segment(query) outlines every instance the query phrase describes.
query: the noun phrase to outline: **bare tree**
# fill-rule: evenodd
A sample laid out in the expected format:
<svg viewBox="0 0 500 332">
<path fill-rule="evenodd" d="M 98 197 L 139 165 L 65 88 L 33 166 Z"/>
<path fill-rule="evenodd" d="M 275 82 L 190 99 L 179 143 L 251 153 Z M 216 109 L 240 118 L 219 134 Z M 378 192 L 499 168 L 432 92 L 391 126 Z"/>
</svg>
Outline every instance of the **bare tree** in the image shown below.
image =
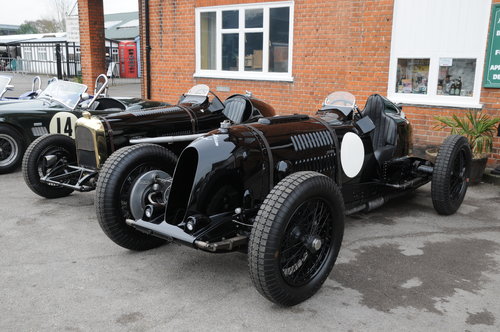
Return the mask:
<svg viewBox="0 0 500 332">
<path fill-rule="evenodd" d="M 71 4 L 73 0 L 50 0 L 52 8 L 54 9 L 55 13 L 55 18 L 58 24 L 60 32 L 61 31 L 65 31 L 66 27 L 66 16 Z"/>
</svg>

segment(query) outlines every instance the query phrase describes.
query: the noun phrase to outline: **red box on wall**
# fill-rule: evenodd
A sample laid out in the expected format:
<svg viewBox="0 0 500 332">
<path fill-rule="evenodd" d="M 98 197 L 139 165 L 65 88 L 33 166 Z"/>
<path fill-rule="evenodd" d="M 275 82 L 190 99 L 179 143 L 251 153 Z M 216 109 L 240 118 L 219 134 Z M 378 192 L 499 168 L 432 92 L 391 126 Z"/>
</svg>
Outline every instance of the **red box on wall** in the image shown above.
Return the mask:
<svg viewBox="0 0 500 332">
<path fill-rule="evenodd" d="M 138 73 L 137 58 L 137 47 L 135 43 L 131 41 L 129 42 L 119 42 L 119 50 L 120 72 L 120 77 L 125 78 L 137 78 Z"/>
</svg>

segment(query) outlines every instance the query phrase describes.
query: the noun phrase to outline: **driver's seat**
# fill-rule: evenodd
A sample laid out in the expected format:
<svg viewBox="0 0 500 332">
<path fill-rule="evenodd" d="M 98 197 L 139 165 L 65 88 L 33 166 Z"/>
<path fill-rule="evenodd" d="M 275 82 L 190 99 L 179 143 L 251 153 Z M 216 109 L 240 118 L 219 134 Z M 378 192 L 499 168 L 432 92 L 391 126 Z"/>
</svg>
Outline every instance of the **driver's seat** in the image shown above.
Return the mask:
<svg viewBox="0 0 500 332">
<path fill-rule="evenodd" d="M 370 134 L 372 142 L 374 154 L 380 166 L 386 161 L 392 158 L 395 152 L 397 135 L 397 126 L 395 120 L 385 113 L 386 108 L 385 99 L 381 96 L 377 94 L 374 94 L 368 97 L 365 107 L 362 113 L 362 117 L 369 116 L 375 125 L 375 129 Z"/>
<path fill-rule="evenodd" d="M 249 107 L 249 102 L 243 97 L 238 96 L 231 97 L 224 101 L 225 109 L 224 107 L 223 114 L 235 124 L 239 124 L 245 122 L 251 115 L 251 107 Z"/>
</svg>

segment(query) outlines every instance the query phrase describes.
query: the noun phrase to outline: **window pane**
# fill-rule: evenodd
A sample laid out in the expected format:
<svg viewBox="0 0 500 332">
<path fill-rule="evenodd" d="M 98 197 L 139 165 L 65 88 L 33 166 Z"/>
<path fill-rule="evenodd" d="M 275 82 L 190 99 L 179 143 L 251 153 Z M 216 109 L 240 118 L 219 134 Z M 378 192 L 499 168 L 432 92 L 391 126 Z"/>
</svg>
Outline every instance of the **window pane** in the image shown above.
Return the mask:
<svg viewBox="0 0 500 332">
<path fill-rule="evenodd" d="M 400 93 L 427 94 L 427 89 L 430 59 L 398 59 L 397 77 L 396 84 L 396 92 Z"/>
<path fill-rule="evenodd" d="M 245 27 L 248 28 L 262 28 L 263 26 L 263 9 L 250 9 L 245 11 Z"/>
<path fill-rule="evenodd" d="M 288 72 L 288 58 L 289 36 L 289 7 L 285 7 L 281 8 L 270 8 L 269 54 L 269 72 Z"/>
<path fill-rule="evenodd" d="M 476 64 L 476 59 L 458 59 L 444 58 L 440 60 L 439 74 L 437 92 L 438 95 L 465 96 L 473 97 L 473 95 Z"/>
<path fill-rule="evenodd" d="M 245 33 L 245 71 L 262 71 L 262 61 L 263 39 L 263 33 Z"/>
<path fill-rule="evenodd" d="M 216 68 L 216 12 L 202 12 L 201 15 L 201 65 L 201 69 L 208 69 L 215 70 Z"/>
<path fill-rule="evenodd" d="M 239 26 L 239 11 L 237 10 L 234 10 L 230 11 L 223 11 L 222 14 L 222 28 L 225 29 L 229 29 L 238 28 Z"/>
<path fill-rule="evenodd" d="M 238 63 L 239 41 L 239 34 L 235 33 L 231 34 L 222 34 L 222 70 L 238 71 Z"/>
</svg>

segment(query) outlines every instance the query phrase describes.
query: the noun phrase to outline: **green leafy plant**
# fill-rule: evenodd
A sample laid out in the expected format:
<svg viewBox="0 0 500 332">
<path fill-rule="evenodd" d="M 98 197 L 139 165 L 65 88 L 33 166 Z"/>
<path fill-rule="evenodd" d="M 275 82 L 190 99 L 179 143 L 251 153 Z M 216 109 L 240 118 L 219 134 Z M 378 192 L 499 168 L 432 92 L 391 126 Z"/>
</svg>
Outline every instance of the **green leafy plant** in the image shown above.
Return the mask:
<svg viewBox="0 0 500 332">
<path fill-rule="evenodd" d="M 493 137 L 496 131 L 496 126 L 499 121 L 500 123 L 500 118 L 493 118 L 479 111 L 469 110 L 462 118 L 455 115 L 450 116 L 452 117 L 438 116 L 434 117 L 438 122 L 435 129 L 442 129 L 451 128 L 451 134 L 456 134 L 465 136 L 468 140 L 472 150 L 474 158 L 481 158 L 492 151 L 493 141 Z"/>
</svg>

